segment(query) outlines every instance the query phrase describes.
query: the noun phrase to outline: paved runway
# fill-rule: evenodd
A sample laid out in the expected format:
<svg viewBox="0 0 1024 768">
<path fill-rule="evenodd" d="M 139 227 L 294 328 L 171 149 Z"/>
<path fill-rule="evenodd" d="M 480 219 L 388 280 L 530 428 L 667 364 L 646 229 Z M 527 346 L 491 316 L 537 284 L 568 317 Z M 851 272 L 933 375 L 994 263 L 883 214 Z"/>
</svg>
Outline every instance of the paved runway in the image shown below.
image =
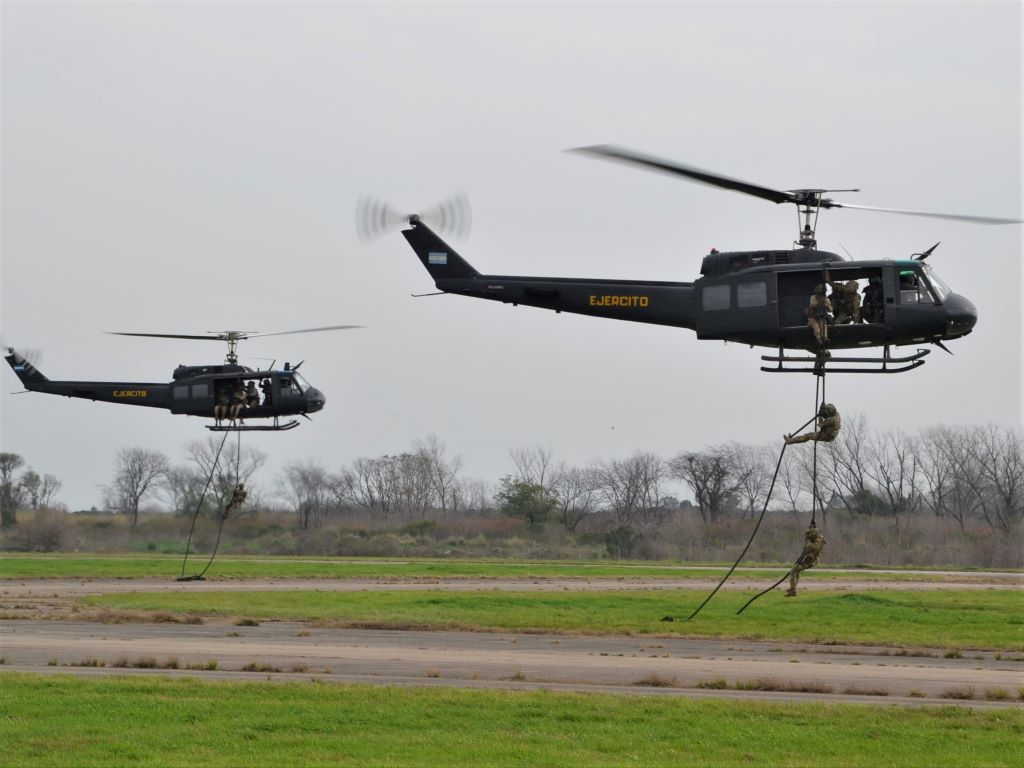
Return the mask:
<svg viewBox="0 0 1024 768">
<path fill-rule="evenodd" d="M 266 622 L 250 628 L 216 621 L 202 624 L 108 624 L 70 620 L 75 599 L 85 595 L 133 591 L 422 590 L 559 590 L 709 588 L 714 582 L 702 579 L 594 579 L 235 580 L 180 583 L 168 580 L 11 580 L 0 582 L 0 602 L 8 618 L 0 623 L 0 670 L 89 674 L 152 674 L 156 670 L 137 665 L 177 666 L 156 673 L 219 679 L 317 679 L 344 682 L 606 691 L 653 695 L 726 696 L 765 699 L 1020 707 L 1019 701 L 984 701 L 985 692 L 1003 691 L 1015 699 L 1024 683 L 1024 655 L 976 652 L 949 660 L 936 650 L 904 651 L 883 648 L 741 641 L 465 632 L 397 631 L 321 628 L 294 622 Z M 915 589 L 1011 588 L 1020 585 L 1020 574 L 946 574 L 942 581 L 806 580 L 806 588 Z M 216 670 L 185 670 L 216 661 Z M 968 691 L 975 693 L 970 701 L 950 697 Z M 758 585 L 746 580 L 733 585 L 748 589 Z"/>
<path fill-rule="evenodd" d="M 948 697 L 951 691 L 975 690 L 974 706 L 1020 706 L 1011 702 L 981 702 L 985 690 L 1003 689 L 1015 697 L 1024 680 L 1024 661 L 998 660 L 993 653 L 967 653 L 962 659 L 948 659 L 933 651 L 929 656 L 897 656 L 892 649 L 742 641 L 496 633 L 362 630 L 318 628 L 294 622 L 270 622 L 248 628 L 220 622 L 197 625 L 171 624 L 105 624 L 88 622 L 15 620 L 0 622 L 0 647 L 7 670 L 93 674 L 154 673 L 135 665 L 177 666 L 160 674 L 188 674 L 205 678 L 310 679 L 401 684 L 439 684 L 478 687 L 536 687 L 640 693 L 721 695 L 771 699 L 895 703 L 965 703 Z M 775 691 L 700 690 L 699 685 L 755 685 Z M 206 665 L 215 660 L 217 670 L 187 671 L 185 667 Z M 256 672 L 242 670 L 254 664 Z"/>
</svg>

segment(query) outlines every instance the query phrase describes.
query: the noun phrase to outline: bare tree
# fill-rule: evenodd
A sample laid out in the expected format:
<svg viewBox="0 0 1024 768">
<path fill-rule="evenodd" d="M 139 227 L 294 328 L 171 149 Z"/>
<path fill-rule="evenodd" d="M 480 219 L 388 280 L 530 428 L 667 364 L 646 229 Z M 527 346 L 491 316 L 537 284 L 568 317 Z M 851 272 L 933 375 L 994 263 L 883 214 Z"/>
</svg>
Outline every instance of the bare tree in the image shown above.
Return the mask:
<svg viewBox="0 0 1024 768">
<path fill-rule="evenodd" d="M 979 498 L 984 517 L 993 530 L 1008 532 L 1024 517 L 1024 436 L 1012 429 L 989 425 L 972 429 L 968 445 L 979 470 L 974 489 Z"/>
<path fill-rule="evenodd" d="M 538 446 L 528 448 L 524 447 L 512 449 L 509 453 L 515 466 L 517 478 L 525 482 L 542 486 L 546 488 L 549 480 L 549 475 L 553 468 L 553 454 L 552 449 Z"/>
<path fill-rule="evenodd" d="M 715 522 L 725 513 L 734 501 L 737 487 L 733 454 L 728 446 L 711 447 L 700 453 L 681 453 L 669 461 L 669 468 L 672 474 L 686 483 L 692 490 L 704 522 Z"/>
<path fill-rule="evenodd" d="M 137 525 L 139 508 L 143 499 L 155 489 L 169 469 L 168 459 L 163 453 L 139 447 L 122 449 L 117 455 L 117 471 L 114 482 L 107 490 L 109 499 L 120 513 L 130 516 L 132 526 Z"/>
<path fill-rule="evenodd" d="M 178 515 L 191 515 L 196 513 L 196 508 L 202 503 L 202 513 L 211 516 L 215 514 L 216 506 L 215 501 L 208 497 L 203 499 L 203 493 L 206 480 L 197 469 L 187 466 L 176 466 L 170 468 L 164 477 L 162 485 L 162 489 L 171 506 L 174 513 Z"/>
<path fill-rule="evenodd" d="M 798 512 L 800 501 L 806 490 L 806 473 L 802 464 L 800 453 L 787 451 L 783 456 L 776 487 L 777 491 L 785 495 L 787 504 L 792 512 Z"/>
<path fill-rule="evenodd" d="M 603 497 L 619 525 L 645 531 L 652 531 L 663 522 L 668 513 L 662 502 L 662 487 L 665 477 L 665 464 L 661 458 L 652 454 L 638 451 L 629 458 L 600 463 L 596 468 Z"/>
<path fill-rule="evenodd" d="M 232 496 L 235 485 L 240 482 L 244 484 L 250 492 L 250 499 L 246 507 L 252 509 L 253 491 L 251 477 L 265 465 L 267 457 L 263 452 L 249 446 L 238 448 L 232 445 L 230 441 L 223 441 L 215 437 L 210 437 L 205 440 L 190 441 L 186 447 L 189 460 L 195 465 L 204 481 L 212 476 L 207 494 L 213 503 L 214 515 L 225 508 Z"/>
<path fill-rule="evenodd" d="M 343 503 L 348 503 L 365 510 L 385 524 L 395 512 L 399 494 L 399 476 L 396 457 L 385 456 L 378 458 L 360 458 L 355 460 L 350 468 L 342 469 L 336 489 L 336 494 Z"/>
<path fill-rule="evenodd" d="M 551 493 L 556 502 L 555 511 L 566 531 L 574 532 L 582 520 L 595 511 L 599 505 L 601 494 L 601 481 L 600 472 L 593 468 L 568 467 L 562 463 L 551 475 Z"/>
<path fill-rule="evenodd" d="M 945 426 L 923 429 L 919 443 L 921 455 L 920 467 L 930 506 L 936 515 L 946 516 L 955 520 L 964 534 L 969 518 L 980 512 L 982 498 L 974 490 L 980 486 L 980 469 L 970 445 L 970 436 L 965 431 Z"/>
<path fill-rule="evenodd" d="M 444 517 L 458 512 L 461 496 L 458 492 L 458 473 L 462 466 L 461 457 L 447 458 L 445 445 L 432 433 L 427 439 L 416 446 L 416 453 L 423 455 L 426 459 L 429 478 L 434 498 Z"/>
<path fill-rule="evenodd" d="M 326 469 L 320 463 L 313 460 L 302 461 L 286 465 L 283 472 L 283 496 L 287 498 L 296 513 L 301 528 L 305 530 L 320 526 L 330 510 L 334 480 Z"/>
<path fill-rule="evenodd" d="M 868 442 L 868 474 L 878 490 L 880 497 L 886 501 L 886 512 L 892 515 L 898 529 L 901 516 L 914 512 L 919 507 L 921 499 L 919 488 L 920 479 L 918 453 L 915 440 L 899 429 L 881 434 L 876 434 Z"/>
<path fill-rule="evenodd" d="M 430 458 L 423 452 L 417 451 L 412 453 L 404 453 L 394 458 L 398 479 L 398 510 L 405 519 L 426 519 L 432 509 L 434 494 L 434 485 Z"/>
<path fill-rule="evenodd" d="M 827 501 L 834 494 L 839 497 L 849 513 L 869 515 L 877 511 L 877 497 L 872 490 L 866 448 L 869 438 L 866 419 L 860 415 L 853 415 L 844 419 L 842 428 L 838 436 L 832 443 L 819 444 L 817 452 L 817 503 L 824 512 L 828 507 Z M 804 468 L 805 489 L 813 494 L 814 458 L 813 446 L 800 452 L 800 462 Z"/>
<path fill-rule="evenodd" d="M 18 454 L 6 452 L 0 452 L 0 527 L 9 528 L 17 523 L 16 512 L 23 502 L 23 488 L 15 479 L 15 473 L 24 463 L 24 459 Z"/>
<path fill-rule="evenodd" d="M 49 507 L 62 484 L 55 476 L 48 474 L 41 476 L 30 468 L 21 475 L 20 482 L 28 501 L 28 505 L 34 510 L 38 510 Z"/>
<path fill-rule="evenodd" d="M 771 487 L 777 451 L 771 447 L 763 446 L 750 446 L 732 442 L 728 447 L 732 454 L 732 463 L 735 476 L 735 493 L 745 516 L 754 517 L 759 509 L 766 503 L 768 494 Z"/>
</svg>

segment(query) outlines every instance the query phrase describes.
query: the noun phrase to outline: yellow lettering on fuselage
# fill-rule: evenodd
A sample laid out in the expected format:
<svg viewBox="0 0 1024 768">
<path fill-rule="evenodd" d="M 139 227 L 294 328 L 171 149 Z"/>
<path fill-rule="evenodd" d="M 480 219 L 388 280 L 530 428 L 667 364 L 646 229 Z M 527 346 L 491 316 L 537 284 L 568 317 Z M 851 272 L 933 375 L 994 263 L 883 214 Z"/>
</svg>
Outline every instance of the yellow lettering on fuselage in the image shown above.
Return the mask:
<svg viewBox="0 0 1024 768">
<path fill-rule="evenodd" d="M 115 398 L 144 398 L 148 396 L 148 390 L 114 390 L 111 395 Z"/>
<path fill-rule="evenodd" d="M 649 306 L 649 296 L 625 295 L 592 295 L 589 296 L 589 305 L 600 307 L 636 307 L 645 308 Z"/>
</svg>

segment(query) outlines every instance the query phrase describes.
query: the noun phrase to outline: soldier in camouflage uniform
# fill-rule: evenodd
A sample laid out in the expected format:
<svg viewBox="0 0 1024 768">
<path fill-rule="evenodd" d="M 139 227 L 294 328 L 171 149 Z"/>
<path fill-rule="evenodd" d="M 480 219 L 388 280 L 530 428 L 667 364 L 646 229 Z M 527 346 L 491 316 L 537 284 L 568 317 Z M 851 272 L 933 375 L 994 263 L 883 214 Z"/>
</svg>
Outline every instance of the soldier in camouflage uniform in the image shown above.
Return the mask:
<svg viewBox="0 0 1024 768">
<path fill-rule="evenodd" d="M 825 295 L 825 288 L 824 284 L 817 284 L 810 299 L 807 311 L 809 325 L 819 346 L 824 347 L 828 341 L 828 322 L 831 318 L 832 306 L 830 301 Z"/>
<path fill-rule="evenodd" d="M 817 414 L 817 430 L 797 436 L 784 435 L 784 441 L 786 445 L 798 444 L 812 440 L 816 441 L 831 442 L 838 436 L 841 425 L 840 415 L 834 405 L 827 403 L 822 403 Z"/>
<path fill-rule="evenodd" d="M 244 484 L 238 483 L 233 492 L 232 498 L 224 509 L 223 516 L 226 520 L 230 513 L 237 511 L 245 502 L 247 494 Z"/>
<path fill-rule="evenodd" d="M 801 572 L 817 565 L 820 556 L 824 548 L 826 541 L 822 534 L 817 529 L 813 520 L 805 535 L 805 542 L 804 549 L 789 575 L 790 586 L 785 595 L 790 596 L 797 596 L 797 586 Z"/>
<path fill-rule="evenodd" d="M 214 410 L 214 417 L 217 424 L 224 420 L 228 417 L 231 403 L 229 394 L 222 389 L 217 395 Z"/>
<path fill-rule="evenodd" d="M 861 323 L 861 298 L 859 292 L 859 286 L 856 280 L 850 280 L 845 283 L 841 281 L 830 281 L 832 292 L 829 298 L 834 309 L 835 319 L 835 324 Z"/>
</svg>

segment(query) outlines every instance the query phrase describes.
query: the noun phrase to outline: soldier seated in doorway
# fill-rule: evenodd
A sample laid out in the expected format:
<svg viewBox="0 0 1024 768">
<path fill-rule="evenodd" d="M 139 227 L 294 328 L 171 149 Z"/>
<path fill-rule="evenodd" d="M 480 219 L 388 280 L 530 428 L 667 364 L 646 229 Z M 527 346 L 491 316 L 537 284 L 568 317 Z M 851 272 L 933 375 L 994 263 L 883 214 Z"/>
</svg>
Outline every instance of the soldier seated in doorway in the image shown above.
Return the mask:
<svg viewBox="0 0 1024 768">
<path fill-rule="evenodd" d="M 841 281 L 830 282 L 832 292 L 829 298 L 833 306 L 835 317 L 835 324 L 861 323 L 861 299 L 859 293 L 859 286 L 856 280 L 850 280 L 845 282 Z"/>
<path fill-rule="evenodd" d="M 817 284 L 810 298 L 807 310 L 808 324 L 819 347 L 825 347 L 828 341 L 828 324 L 832 317 L 832 304 L 825 295 L 825 284 Z"/>
</svg>

